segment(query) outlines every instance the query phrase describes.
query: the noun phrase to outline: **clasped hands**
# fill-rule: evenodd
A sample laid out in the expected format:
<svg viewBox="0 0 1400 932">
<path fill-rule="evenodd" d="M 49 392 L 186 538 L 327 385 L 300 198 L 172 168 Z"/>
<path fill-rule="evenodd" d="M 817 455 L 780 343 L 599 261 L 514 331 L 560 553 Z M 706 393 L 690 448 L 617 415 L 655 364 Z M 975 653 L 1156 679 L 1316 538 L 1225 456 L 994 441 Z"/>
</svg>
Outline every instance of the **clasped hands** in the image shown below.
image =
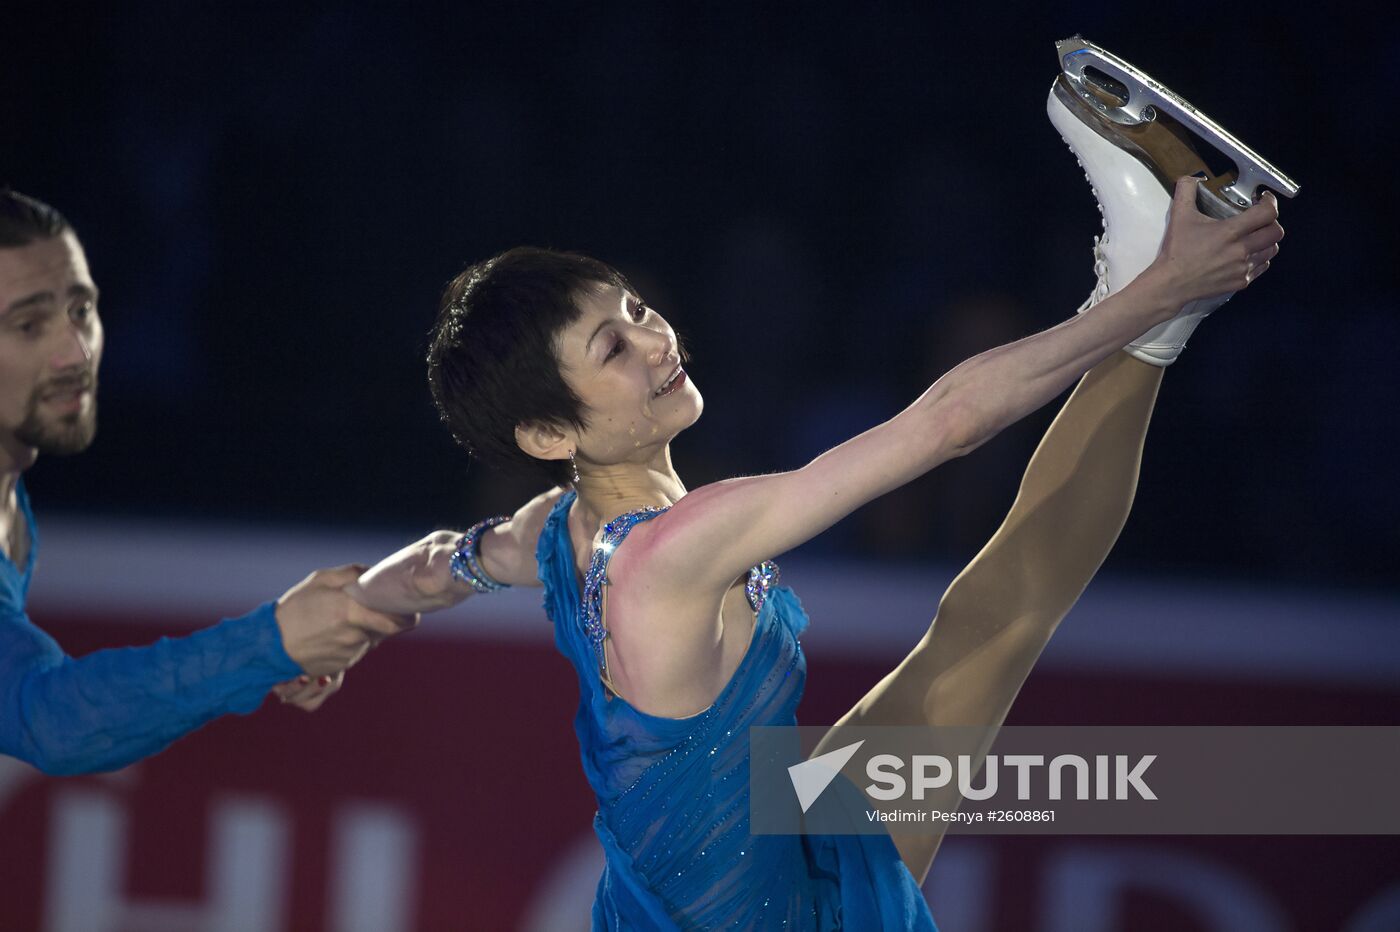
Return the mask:
<svg viewBox="0 0 1400 932">
<path fill-rule="evenodd" d="M 357 581 L 368 568 L 362 565 L 349 565 L 330 569 L 318 570 L 285 593 L 276 604 L 276 617 L 285 651 L 305 672 L 299 678 L 274 686 L 273 691 L 282 702 L 309 712 L 314 711 L 341 687 L 346 671 L 382 640 L 417 626 L 419 619 L 417 612 L 389 613 L 369 608 Z"/>
</svg>

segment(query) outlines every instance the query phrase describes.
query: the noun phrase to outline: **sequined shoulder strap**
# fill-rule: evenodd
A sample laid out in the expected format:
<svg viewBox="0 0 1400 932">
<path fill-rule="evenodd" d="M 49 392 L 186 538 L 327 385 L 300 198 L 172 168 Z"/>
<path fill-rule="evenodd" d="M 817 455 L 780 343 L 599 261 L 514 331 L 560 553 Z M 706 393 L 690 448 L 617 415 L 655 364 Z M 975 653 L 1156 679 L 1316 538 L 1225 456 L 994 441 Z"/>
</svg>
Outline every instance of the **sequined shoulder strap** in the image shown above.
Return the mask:
<svg viewBox="0 0 1400 932">
<path fill-rule="evenodd" d="M 602 543 L 594 551 L 583 583 L 583 595 L 580 605 L 580 624 L 594 651 L 604 682 L 609 681 L 604 643 L 610 635 L 602 620 L 603 587 L 611 584 L 607 574 L 607 568 L 612 555 L 635 526 L 665 513 L 669 508 L 649 506 L 621 515 L 604 526 Z M 759 564 L 750 569 L 745 586 L 747 600 L 755 613 L 761 610 L 771 588 L 779 583 L 780 571 L 776 563 L 770 560 Z"/>
<path fill-rule="evenodd" d="M 745 589 L 747 600 L 755 613 L 759 612 L 766 601 L 770 589 L 778 584 L 780 579 L 780 570 L 777 564 L 771 560 L 766 560 L 751 568 L 746 581 Z"/>
<path fill-rule="evenodd" d="M 584 579 L 582 600 L 580 604 L 580 622 L 584 632 L 592 646 L 605 682 L 608 675 L 604 641 L 610 636 L 602 620 L 602 588 L 611 584 L 607 576 L 607 567 L 613 553 L 636 525 L 661 515 L 668 509 L 650 506 L 624 514 L 607 523 L 603 529 L 603 541 L 593 552 L 588 570 Z"/>
</svg>

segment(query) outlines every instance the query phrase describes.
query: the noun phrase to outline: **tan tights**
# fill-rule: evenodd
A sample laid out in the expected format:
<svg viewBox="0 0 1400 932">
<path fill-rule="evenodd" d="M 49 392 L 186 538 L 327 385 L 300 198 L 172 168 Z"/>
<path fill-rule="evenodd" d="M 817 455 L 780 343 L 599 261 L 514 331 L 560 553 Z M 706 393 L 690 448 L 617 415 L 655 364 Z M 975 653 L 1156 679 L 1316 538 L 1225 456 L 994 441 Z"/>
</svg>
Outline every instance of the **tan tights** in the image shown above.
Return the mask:
<svg viewBox="0 0 1400 932">
<path fill-rule="evenodd" d="M 825 735 L 815 754 L 840 746 L 846 726 L 984 726 L 992 733 L 1000 726 L 1021 686 L 1057 626 L 1077 600 L 1113 546 L 1125 522 L 1135 494 L 1144 440 L 1163 371 L 1119 352 L 1085 374 L 1031 457 L 1013 506 L 999 529 L 944 593 L 931 626 L 912 652 L 871 690 Z M 929 835 L 892 835 L 898 850 L 914 877 L 922 883 L 942 838 L 942 831 Z"/>
</svg>

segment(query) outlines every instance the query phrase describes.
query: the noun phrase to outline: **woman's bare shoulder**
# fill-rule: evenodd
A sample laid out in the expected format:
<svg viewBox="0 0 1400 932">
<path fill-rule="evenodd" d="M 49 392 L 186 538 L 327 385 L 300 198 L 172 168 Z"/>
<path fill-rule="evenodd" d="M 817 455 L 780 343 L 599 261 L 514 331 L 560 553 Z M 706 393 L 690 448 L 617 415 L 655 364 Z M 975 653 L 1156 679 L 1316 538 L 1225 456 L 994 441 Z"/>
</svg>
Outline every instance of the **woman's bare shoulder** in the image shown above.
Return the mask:
<svg viewBox="0 0 1400 932">
<path fill-rule="evenodd" d="M 558 502 L 568 492 L 564 487 L 556 486 L 537 495 L 519 508 L 512 517 L 512 523 L 517 523 L 523 528 L 531 528 L 537 532 L 542 530 L 545 520 Z"/>
<path fill-rule="evenodd" d="M 501 567 L 501 581 L 514 585 L 538 586 L 538 567 L 535 556 L 539 537 L 551 511 L 567 491 L 561 487 L 554 487 L 536 496 L 517 509 L 507 522 L 493 528 L 483 549 L 491 554 L 492 563 Z"/>
</svg>

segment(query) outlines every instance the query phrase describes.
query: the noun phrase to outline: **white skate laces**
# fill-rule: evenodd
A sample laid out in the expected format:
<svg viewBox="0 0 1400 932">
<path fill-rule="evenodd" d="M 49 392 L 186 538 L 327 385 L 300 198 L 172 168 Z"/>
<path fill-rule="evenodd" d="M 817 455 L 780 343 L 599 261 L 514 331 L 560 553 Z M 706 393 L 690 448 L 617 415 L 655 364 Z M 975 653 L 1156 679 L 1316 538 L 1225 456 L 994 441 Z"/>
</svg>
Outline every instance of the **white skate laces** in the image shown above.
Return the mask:
<svg viewBox="0 0 1400 932">
<path fill-rule="evenodd" d="M 1078 38 L 1058 43 L 1063 71 L 1052 87 L 1047 103 L 1048 116 L 1082 167 L 1103 218 L 1103 234 L 1093 240 L 1095 287 L 1079 310 L 1080 314 L 1131 282 L 1156 259 L 1168 223 L 1175 177 L 1201 169 L 1206 177 L 1199 187 L 1198 204 L 1217 219 L 1241 213 L 1263 184 L 1291 198 L 1298 186 L 1176 95 L 1113 55 Z M 1124 348 L 1135 358 L 1164 367 L 1177 359 L 1199 322 L 1232 296 L 1228 294 L 1187 303 L 1176 316 L 1150 330 Z M 1195 135 L 1234 161 L 1237 172 L 1214 176 L 1191 145 L 1158 123 Z"/>
<path fill-rule="evenodd" d="M 1110 291 L 1107 259 L 1101 247 L 1101 237 L 1095 235 L 1093 248 L 1094 262 L 1093 266 L 1096 279 L 1096 283 L 1094 289 L 1082 305 L 1078 308 L 1077 313 L 1083 313 L 1107 297 Z"/>
</svg>

